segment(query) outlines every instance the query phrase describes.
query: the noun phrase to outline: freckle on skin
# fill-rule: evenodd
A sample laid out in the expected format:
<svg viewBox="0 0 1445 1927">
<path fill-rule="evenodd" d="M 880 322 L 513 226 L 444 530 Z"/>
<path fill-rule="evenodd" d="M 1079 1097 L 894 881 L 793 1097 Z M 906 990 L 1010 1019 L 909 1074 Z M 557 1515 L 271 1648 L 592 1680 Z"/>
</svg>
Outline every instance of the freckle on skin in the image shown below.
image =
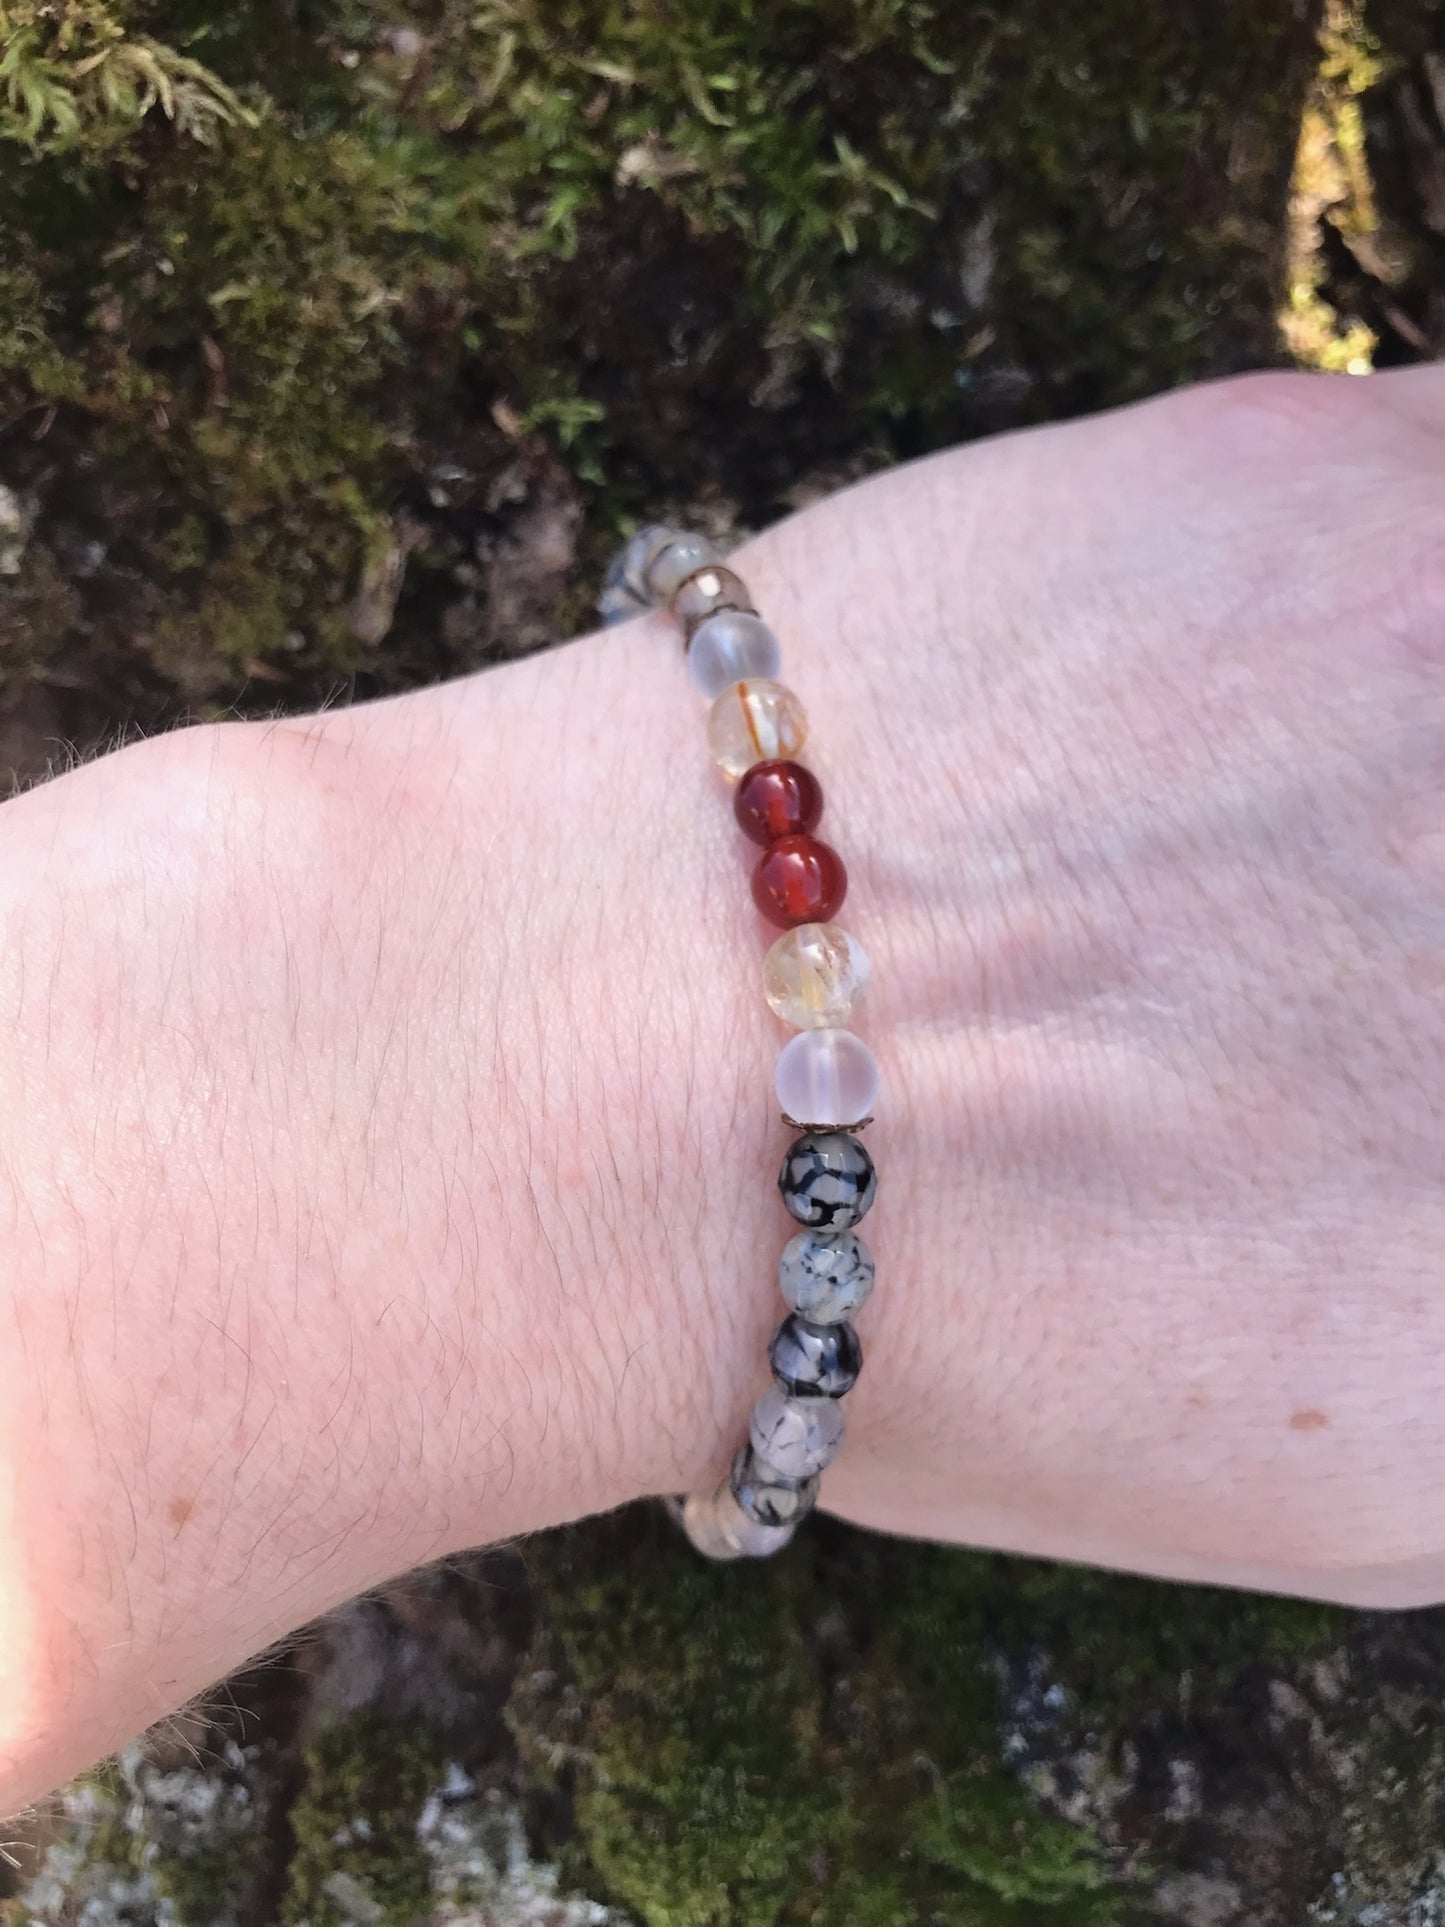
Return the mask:
<svg viewBox="0 0 1445 1927">
<path fill-rule="evenodd" d="M 170 1503 L 167 1509 L 169 1517 L 178 1531 L 184 1527 L 194 1512 L 196 1500 L 179 1494 Z"/>
<path fill-rule="evenodd" d="M 1298 1431 L 1312 1431 L 1327 1427 L 1330 1422 L 1326 1413 L 1316 1409 L 1303 1409 L 1293 1413 L 1289 1421 L 1291 1429 Z"/>
</svg>

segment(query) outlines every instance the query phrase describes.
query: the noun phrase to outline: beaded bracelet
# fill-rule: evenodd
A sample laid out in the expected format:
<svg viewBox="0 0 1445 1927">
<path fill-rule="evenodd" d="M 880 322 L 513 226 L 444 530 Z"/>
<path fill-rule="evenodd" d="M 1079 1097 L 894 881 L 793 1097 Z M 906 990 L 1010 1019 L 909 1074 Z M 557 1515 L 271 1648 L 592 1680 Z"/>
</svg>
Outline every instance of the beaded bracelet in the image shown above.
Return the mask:
<svg viewBox="0 0 1445 1927">
<path fill-rule="evenodd" d="M 691 679 L 711 702 L 707 735 L 714 759 L 734 788 L 734 811 L 739 827 L 763 852 L 753 869 L 752 896 L 763 917 L 783 930 L 763 962 L 764 992 L 773 1012 L 798 1031 L 779 1054 L 775 1085 L 785 1124 L 797 1134 L 784 1156 L 778 1185 L 786 1208 L 802 1228 L 782 1249 L 777 1277 L 789 1310 L 768 1350 L 774 1385 L 758 1400 L 727 1480 L 715 1490 L 674 1500 L 672 1509 L 695 1548 L 711 1558 L 763 1557 L 784 1547 L 816 1501 L 821 1473 L 841 1448 L 846 1424 L 838 1402 L 859 1378 L 863 1352 L 850 1319 L 872 1291 L 875 1263 L 855 1228 L 875 1200 L 873 1161 L 857 1134 L 869 1121 L 879 1081 L 869 1047 L 844 1026 L 867 990 L 868 961 L 858 941 L 831 921 L 847 894 L 842 858 L 814 835 L 823 807 L 822 789 L 812 772 L 795 760 L 806 739 L 806 718 L 797 697 L 776 679 L 782 661 L 778 637 L 758 616 L 743 582 L 701 535 L 656 526 L 644 529 L 614 558 L 598 607 L 609 624 L 659 606 L 670 608 L 682 624 Z"/>
</svg>

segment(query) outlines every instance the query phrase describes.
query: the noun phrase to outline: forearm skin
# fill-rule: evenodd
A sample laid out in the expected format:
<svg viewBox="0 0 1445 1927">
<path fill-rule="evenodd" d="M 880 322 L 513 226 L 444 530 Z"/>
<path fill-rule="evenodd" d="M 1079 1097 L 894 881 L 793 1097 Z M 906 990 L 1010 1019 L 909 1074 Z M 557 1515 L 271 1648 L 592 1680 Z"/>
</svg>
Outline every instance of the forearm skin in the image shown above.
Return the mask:
<svg viewBox="0 0 1445 1927">
<path fill-rule="evenodd" d="M 1441 912 L 1440 458 L 1432 389 L 1263 379 L 937 458 L 832 499 L 747 548 L 738 564 L 781 636 L 851 885 L 843 920 L 870 952 L 875 984 L 862 1024 L 879 1057 L 877 1289 L 860 1322 L 868 1360 L 824 1502 L 866 1524 L 1191 1577 L 1402 1605 L 1445 1590 L 1445 1133 L 1445 913 Z M 761 1382 L 785 1221 L 771 1181 L 784 1142 L 770 1090 L 779 1033 L 763 1004 L 744 859 L 670 624 L 650 619 L 439 690 L 296 722 L 189 729 L 99 761 L 0 808 L 0 1810 L 23 1804 L 308 1618 L 420 1561 L 720 1476 Z"/>
</svg>

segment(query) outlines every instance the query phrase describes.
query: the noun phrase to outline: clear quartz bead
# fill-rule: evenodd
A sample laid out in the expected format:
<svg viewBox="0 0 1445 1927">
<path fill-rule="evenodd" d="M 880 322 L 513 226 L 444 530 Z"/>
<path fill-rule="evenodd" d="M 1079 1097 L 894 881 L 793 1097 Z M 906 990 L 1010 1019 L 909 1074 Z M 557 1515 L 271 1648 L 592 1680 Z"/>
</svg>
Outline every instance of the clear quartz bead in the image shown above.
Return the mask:
<svg viewBox="0 0 1445 1927">
<path fill-rule="evenodd" d="M 854 937 L 834 923 L 804 923 L 787 931 L 773 943 L 764 960 L 764 988 L 768 1004 L 779 1018 L 799 1029 L 833 1028 L 844 1024 L 866 996 L 870 971 L 866 952 Z"/>
<path fill-rule="evenodd" d="M 793 759 L 802 748 L 807 736 L 807 719 L 797 696 L 782 684 L 764 677 L 736 681 L 717 696 L 709 712 L 708 735 L 712 756 L 727 776 L 735 781 L 759 762 Z"/>
<path fill-rule="evenodd" d="M 754 613 L 725 609 L 709 616 L 694 629 L 687 650 L 687 663 L 694 683 L 703 695 L 713 699 L 742 678 L 772 678 L 781 667 L 781 648 L 775 632 Z"/>
<path fill-rule="evenodd" d="M 822 1325 L 849 1321 L 867 1300 L 874 1284 L 874 1260 L 864 1241 L 852 1232 L 805 1230 L 795 1235 L 785 1246 L 779 1260 L 779 1286 L 784 1300 L 807 1320 Z"/>
<path fill-rule="evenodd" d="M 863 1041 L 847 1030 L 836 1028 L 802 1030 L 782 1048 L 774 1077 L 777 1098 L 786 1116 L 801 1125 L 847 1130 L 871 1115 L 879 1089 L 879 1073 L 872 1053 Z"/>
<path fill-rule="evenodd" d="M 804 1479 L 822 1471 L 836 1457 L 844 1439 L 846 1424 L 840 1404 L 832 1398 L 792 1396 L 775 1385 L 755 1405 L 750 1424 L 750 1440 L 756 1454 L 767 1466 L 789 1478 Z"/>
<path fill-rule="evenodd" d="M 765 1557 L 785 1547 L 795 1534 L 795 1522 L 778 1525 L 765 1524 L 750 1516 L 739 1503 L 727 1481 L 712 1493 L 691 1495 L 682 1502 L 681 1521 L 684 1532 L 697 1551 L 714 1560 L 731 1560 L 743 1557 Z"/>
</svg>

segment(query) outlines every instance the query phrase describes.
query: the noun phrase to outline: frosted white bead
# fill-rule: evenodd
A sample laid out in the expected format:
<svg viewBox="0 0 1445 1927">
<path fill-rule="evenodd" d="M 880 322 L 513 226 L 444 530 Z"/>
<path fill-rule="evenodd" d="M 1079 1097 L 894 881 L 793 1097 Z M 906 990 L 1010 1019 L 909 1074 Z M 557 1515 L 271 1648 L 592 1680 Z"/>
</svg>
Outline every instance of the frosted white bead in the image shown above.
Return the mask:
<svg viewBox="0 0 1445 1927">
<path fill-rule="evenodd" d="M 764 960 L 764 987 L 768 1004 L 781 1019 L 801 1030 L 843 1025 L 866 995 L 869 978 L 869 962 L 861 945 L 849 933 L 832 923 L 804 923 L 784 932 L 771 946 Z"/>
<path fill-rule="evenodd" d="M 710 615 L 695 628 L 687 649 L 687 663 L 694 683 L 703 695 L 711 699 L 733 684 L 748 678 L 775 678 L 781 667 L 781 646 L 773 630 L 756 615 L 729 609 Z"/>
<path fill-rule="evenodd" d="M 761 1524 L 744 1512 L 727 1482 L 714 1492 L 687 1496 L 682 1505 L 681 1520 L 685 1533 L 696 1550 L 711 1559 L 730 1560 L 742 1557 L 765 1557 L 787 1545 L 795 1533 L 794 1523 L 776 1526 Z"/>
<path fill-rule="evenodd" d="M 785 1115 L 802 1125 L 847 1129 L 871 1115 L 878 1094 L 879 1076 L 875 1059 L 863 1041 L 845 1029 L 825 1028 L 801 1031 L 786 1044 L 779 1056 L 775 1077 L 776 1095 Z"/>
<path fill-rule="evenodd" d="M 791 1396 L 775 1385 L 759 1399 L 751 1417 L 750 1440 L 759 1458 L 780 1473 L 792 1478 L 806 1478 L 824 1469 L 837 1454 L 842 1445 L 846 1427 L 840 1403 L 831 1398 Z"/>
</svg>

